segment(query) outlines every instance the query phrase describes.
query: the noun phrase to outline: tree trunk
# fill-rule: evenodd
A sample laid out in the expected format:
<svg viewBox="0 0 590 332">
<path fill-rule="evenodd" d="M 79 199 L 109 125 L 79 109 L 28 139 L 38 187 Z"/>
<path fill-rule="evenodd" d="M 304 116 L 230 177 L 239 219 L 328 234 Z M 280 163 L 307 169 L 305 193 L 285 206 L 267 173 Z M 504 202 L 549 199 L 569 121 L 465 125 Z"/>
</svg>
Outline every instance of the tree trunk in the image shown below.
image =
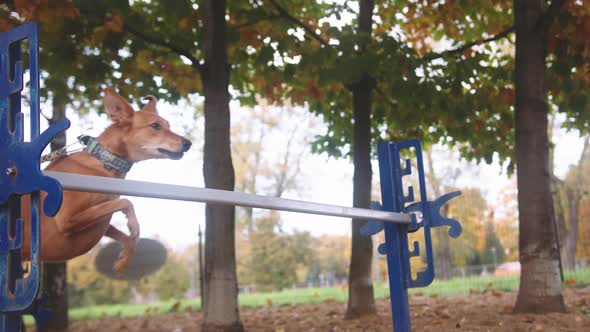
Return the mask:
<svg viewBox="0 0 590 332">
<path fill-rule="evenodd" d="M 205 112 L 204 162 L 203 171 L 206 188 L 233 190 L 235 181 L 230 146 L 229 73 L 226 49 L 226 0 L 207 0 L 204 7 L 205 13 L 205 66 L 202 73 L 205 101 Z M 202 331 L 244 331 L 243 326 L 240 320 L 237 298 L 238 294 L 235 249 L 235 207 L 207 203 L 206 208 L 205 273 L 204 284 L 205 282 Z"/>
<path fill-rule="evenodd" d="M 564 255 L 564 264 L 566 269 L 575 269 L 577 245 L 579 235 L 580 209 L 587 187 L 587 180 L 583 178 L 587 177 L 587 163 L 590 162 L 590 138 L 587 137 L 585 141 L 581 156 L 575 168 L 571 169 L 565 181 L 565 189 L 568 207 L 568 225 L 567 232 L 564 233 L 563 249 Z"/>
<path fill-rule="evenodd" d="M 353 89 L 354 109 L 354 141 L 353 156 L 354 160 L 353 201 L 354 207 L 365 208 L 370 208 L 370 202 L 372 175 L 370 159 L 370 100 L 371 88 L 366 79 L 355 85 Z M 360 234 L 360 228 L 368 220 L 362 219 L 352 219 L 352 247 L 349 274 L 349 294 L 346 318 L 357 318 L 363 315 L 376 313 L 371 270 L 372 250 L 372 242 L 371 238 Z"/>
<path fill-rule="evenodd" d="M 579 208 L 581 201 L 580 196 L 575 189 L 568 186 L 566 186 L 566 191 L 568 202 L 568 209 L 569 213 L 568 218 L 568 227 L 567 232 L 564 237 L 563 245 L 564 249 L 564 255 L 563 260 L 564 268 L 571 270 L 575 269 L 576 255 L 578 236 Z"/>
<path fill-rule="evenodd" d="M 558 249 L 558 260 L 560 272 L 560 278 L 562 282 L 564 281 L 563 268 L 564 247 L 565 235 L 567 230 L 565 222 L 565 212 L 563 195 L 565 195 L 565 183 L 555 176 L 555 145 L 553 141 L 553 129 L 556 123 L 556 115 L 554 111 L 549 117 L 548 131 L 549 147 L 548 156 L 549 154 L 549 166 L 550 188 L 552 195 L 554 219 L 554 227 L 556 232 L 555 237 Z"/>
<path fill-rule="evenodd" d="M 371 126 L 371 94 L 374 82 L 366 73 L 361 80 L 352 84 L 354 125 L 353 132 L 353 154 L 354 168 L 353 191 L 353 207 L 370 208 L 372 174 L 371 165 L 371 136 L 370 132 Z M 372 251 L 372 238 L 360 235 L 360 227 L 368 220 L 362 219 L 352 219 L 352 241 L 351 258 L 349 270 L 349 293 L 347 309 L 345 318 L 349 319 L 376 313 L 371 271 Z M 358 21 L 362 41 L 361 50 L 364 50 L 364 46 L 369 42 L 372 26 L 372 14 L 374 5 L 373 0 L 361 0 Z"/>
<path fill-rule="evenodd" d="M 553 203 L 550 188 L 548 123 L 548 108 L 545 84 L 547 34 L 549 23 L 542 23 L 544 1 L 536 0 L 514 1 L 516 37 L 516 65 L 515 78 L 516 100 L 516 155 L 519 216 L 519 251 L 521 267 L 520 287 L 514 312 L 565 312 L 565 307 L 561 289 L 558 260 L 558 249 L 555 238 Z"/>
<path fill-rule="evenodd" d="M 567 187 L 565 182 L 556 177 L 553 173 L 550 174 L 551 180 L 551 189 L 553 201 L 553 205 L 558 234 L 557 239 L 559 240 L 561 257 L 565 254 L 563 252 L 563 244 L 565 241 L 565 237 L 567 233 L 566 220 L 565 222 L 566 213 L 566 209 L 563 204 L 567 202 L 567 198 L 563 198 L 566 194 Z"/>
<path fill-rule="evenodd" d="M 41 290 L 48 295 L 47 301 L 43 306 L 51 310 L 51 314 L 50 318 L 45 324 L 45 331 L 67 331 L 69 322 L 68 317 L 67 269 L 65 261 L 61 263 L 44 263 L 42 267 L 42 273 Z M 49 124 L 51 125 L 66 118 L 65 115 L 65 102 L 55 95 L 52 102 L 53 114 Z M 66 136 L 65 131 L 58 134 L 51 142 L 51 152 L 63 148 L 66 144 Z"/>
<path fill-rule="evenodd" d="M 451 272 L 452 266 L 451 261 L 451 257 L 450 238 L 448 234 L 448 230 L 444 227 L 438 227 L 436 231 L 437 236 L 438 240 L 438 246 L 436 249 L 436 259 L 438 260 L 438 264 L 437 276 L 443 280 L 447 280 L 451 278 Z M 448 205 L 445 204 L 441 210 L 441 215 L 446 217 L 448 213 Z M 436 197 L 441 197 L 437 195 Z"/>
<path fill-rule="evenodd" d="M 450 237 L 448 235 L 448 230 L 442 227 L 438 227 L 435 232 L 437 241 L 437 245 L 435 249 L 436 257 L 435 265 L 437 277 L 443 280 L 450 279 L 452 266 L 451 261 Z M 427 164 L 428 164 L 427 182 L 432 185 L 434 197 L 437 198 L 442 196 L 442 186 L 434 171 L 432 153 L 432 148 L 428 148 L 425 152 Z M 446 204 L 441 207 L 441 216 L 448 217 L 449 204 Z"/>
<path fill-rule="evenodd" d="M 566 232 L 565 214 L 566 210 L 564 206 L 564 201 L 563 197 L 565 194 L 565 182 L 558 178 L 555 174 L 555 153 L 554 132 L 553 130 L 556 125 L 556 115 L 553 111 L 549 117 L 548 129 L 549 147 L 549 162 L 550 182 L 550 186 L 552 194 L 554 212 L 556 225 L 557 225 L 557 239 L 559 240 L 560 248 L 560 254 L 563 258 L 563 245 Z"/>
</svg>

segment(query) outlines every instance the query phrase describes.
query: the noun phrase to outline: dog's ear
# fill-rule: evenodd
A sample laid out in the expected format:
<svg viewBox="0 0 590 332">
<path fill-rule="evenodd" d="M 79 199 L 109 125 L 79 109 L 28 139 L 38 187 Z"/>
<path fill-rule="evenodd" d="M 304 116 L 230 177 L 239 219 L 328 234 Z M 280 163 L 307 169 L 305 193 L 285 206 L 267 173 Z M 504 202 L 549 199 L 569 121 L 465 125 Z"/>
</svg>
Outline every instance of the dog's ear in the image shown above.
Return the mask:
<svg viewBox="0 0 590 332">
<path fill-rule="evenodd" d="M 122 97 L 110 88 L 104 89 L 104 95 L 103 100 L 105 108 L 109 116 L 114 123 L 119 124 L 123 124 L 131 122 L 134 112 L 132 106 Z"/>
<path fill-rule="evenodd" d="M 157 114 L 156 106 L 157 102 L 157 98 L 151 95 L 149 95 L 144 97 L 141 99 L 150 101 L 143 107 L 141 111 L 143 111 L 155 113 Z"/>
</svg>

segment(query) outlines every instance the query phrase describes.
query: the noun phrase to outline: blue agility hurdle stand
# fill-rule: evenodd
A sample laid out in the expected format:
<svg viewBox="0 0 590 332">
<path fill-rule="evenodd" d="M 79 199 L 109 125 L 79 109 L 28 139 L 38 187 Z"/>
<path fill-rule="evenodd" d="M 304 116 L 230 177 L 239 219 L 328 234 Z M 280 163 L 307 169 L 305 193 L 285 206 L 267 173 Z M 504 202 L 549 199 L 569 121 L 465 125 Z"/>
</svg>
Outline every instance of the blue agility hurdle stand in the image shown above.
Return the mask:
<svg viewBox="0 0 590 332">
<path fill-rule="evenodd" d="M 409 140 L 397 143 L 382 142 L 378 144 L 378 154 L 383 210 L 411 214 L 413 221 L 409 224 L 398 224 L 370 221 L 361 228 L 361 233 L 368 236 L 376 234 L 381 231 L 385 230 L 385 242 L 378 247 L 378 252 L 387 256 L 388 272 L 391 305 L 394 331 L 403 332 L 411 330 L 408 296 L 408 288 L 425 287 L 431 284 L 435 276 L 431 235 L 431 227 L 450 226 L 448 233 L 451 237 L 458 237 L 461 232 L 461 227 L 458 221 L 440 216 L 440 208 L 452 198 L 458 196 L 461 192 L 455 192 L 444 195 L 432 202 L 427 200 L 424 169 L 422 155 L 422 147 L 419 140 Z M 416 161 L 420 200 L 416 201 L 413 186 L 404 182 L 404 177 L 412 174 L 412 162 L 406 157 L 414 154 Z M 411 257 L 420 257 L 422 252 L 419 248 L 424 248 L 423 258 L 426 262 L 426 268 L 421 271 L 416 271 L 416 279 L 412 278 L 412 272 L 410 262 Z M 408 234 L 418 232 L 422 228 L 424 242 L 415 241 L 410 252 Z M 402 159 L 404 163 L 402 168 Z"/>
<path fill-rule="evenodd" d="M 163 198 L 236 205 L 347 217 L 377 219 L 386 221 L 369 221 L 360 230 L 367 237 L 385 231 L 385 242 L 378 247 L 380 253 L 387 257 L 393 324 L 395 332 L 407 332 L 411 330 L 408 296 L 408 288 L 428 286 L 435 279 L 431 227 L 450 226 L 448 233 L 452 238 L 460 235 L 461 227 L 458 221 L 440 216 L 440 206 L 461 193 L 456 192 L 445 195 L 433 201 L 427 201 L 421 143 L 417 139 L 396 143 L 379 143 L 378 150 L 382 197 L 382 212 L 253 195 L 210 189 L 190 188 L 177 186 L 174 194 L 153 196 L 153 186 L 169 188 L 173 186 L 151 183 L 133 184 L 138 181 L 102 178 L 98 182 L 118 183 L 107 188 L 96 189 L 97 178 L 63 173 L 60 182 L 40 172 L 40 159 L 42 151 L 57 134 L 69 128 L 69 121 L 64 120 L 49 127 L 43 134 L 39 135 L 39 75 L 37 27 L 34 23 L 28 23 L 0 35 L 0 301 L 0 332 L 8 331 L 13 332 L 20 331 L 22 314 L 33 314 L 39 330 L 48 313 L 40 308 L 39 288 L 40 278 L 40 213 L 41 190 L 47 193 L 43 202 L 43 212 L 52 217 L 58 212 L 62 201 L 62 182 L 67 190 L 90 191 L 117 194 Z M 24 139 L 24 116 L 21 112 L 21 92 L 23 88 L 23 62 L 21 58 L 21 41 L 28 40 L 30 111 L 30 141 Z M 25 272 L 22 268 L 21 248 L 24 233 L 21 215 L 21 199 L 23 195 L 31 195 L 30 268 Z M 413 174 L 409 156 L 414 156 L 420 196 L 418 201 L 414 194 L 414 190 L 405 177 Z M 411 257 L 421 257 L 427 264 L 423 271 L 415 271 L 413 279 L 410 261 Z M 423 241 L 413 243 L 410 251 L 408 234 L 417 232 L 423 235 Z M 67 186 L 67 178 L 80 177 L 79 181 Z M 151 188 L 149 192 L 139 190 L 138 186 Z M 126 191 L 119 190 L 123 186 L 127 187 Z M 119 188 L 116 193 L 112 188 Z"/>
<path fill-rule="evenodd" d="M 21 331 L 21 314 L 29 313 L 34 315 L 40 325 L 45 312 L 38 308 L 37 296 L 39 291 L 40 277 L 40 206 L 41 190 L 47 193 L 43 207 L 46 215 L 55 215 L 61 206 L 62 194 L 59 182 L 41 174 L 39 162 L 42 151 L 56 134 L 69 126 L 69 122 L 60 122 L 39 136 L 39 71 L 38 32 L 36 24 L 28 23 L 2 34 L 0 40 L 0 227 L 0 313 L 0 331 Z M 24 116 L 21 112 L 21 92 L 23 88 L 23 62 L 21 58 L 21 43 L 28 39 L 28 51 L 30 106 L 30 140 L 26 141 L 24 135 Z M 30 237 L 30 266 L 25 274 L 22 267 L 21 249 L 24 232 L 21 216 L 21 199 L 22 195 L 30 195 L 31 199 L 30 216 L 31 220 Z"/>
</svg>

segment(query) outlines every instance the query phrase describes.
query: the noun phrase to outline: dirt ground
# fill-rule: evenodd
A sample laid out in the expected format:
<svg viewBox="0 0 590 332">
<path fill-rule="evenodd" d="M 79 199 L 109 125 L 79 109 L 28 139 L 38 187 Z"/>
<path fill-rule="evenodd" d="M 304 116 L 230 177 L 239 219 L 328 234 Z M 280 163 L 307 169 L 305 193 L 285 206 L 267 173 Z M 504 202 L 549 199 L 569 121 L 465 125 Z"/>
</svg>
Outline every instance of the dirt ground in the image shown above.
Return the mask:
<svg viewBox="0 0 590 332">
<path fill-rule="evenodd" d="M 515 294 L 490 291 L 479 292 L 459 297 L 411 296 L 410 300 L 413 331 L 578 331 L 590 331 L 590 286 L 582 289 L 565 289 L 564 294 L 569 313 L 536 315 L 530 314 L 510 314 L 515 301 Z M 247 331 L 266 331 L 279 332 L 302 331 L 392 331 L 392 326 L 389 300 L 379 300 L 377 304 L 378 311 L 377 315 L 356 320 L 343 320 L 345 304 L 329 300 L 317 305 L 275 306 L 271 304 L 267 307 L 254 309 L 244 308 L 240 311 L 242 321 Z M 175 332 L 200 331 L 201 312 L 185 311 L 162 315 L 131 318 L 108 319 L 72 322 L 70 331 L 98 331 L 102 332 L 119 331 L 168 331 Z"/>
</svg>

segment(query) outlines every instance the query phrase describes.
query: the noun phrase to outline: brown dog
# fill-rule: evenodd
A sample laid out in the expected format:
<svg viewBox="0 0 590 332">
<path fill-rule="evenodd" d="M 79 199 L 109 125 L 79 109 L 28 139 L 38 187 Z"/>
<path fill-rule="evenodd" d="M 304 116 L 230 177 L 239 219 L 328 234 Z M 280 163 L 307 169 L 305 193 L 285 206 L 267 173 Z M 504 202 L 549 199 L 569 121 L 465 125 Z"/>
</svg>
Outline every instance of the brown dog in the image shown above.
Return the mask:
<svg viewBox="0 0 590 332">
<path fill-rule="evenodd" d="M 152 96 L 148 96 L 149 102 L 141 111 L 135 112 L 132 107 L 126 100 L 111 89 L 105 89 L 103 99 L 105 108 L 113 124 L 96 138 L 97 145 L 89 145 L 86 150 L 63 157 L 49 164 L 46 170 L 97 176 L 124 178 L 128 169 L 133 162 L 156 158 L 180 159 L 191 146 L 190 141 L 172 132 L 169 128 L 169 123 L 157 114 L 156 107 L 157 100 Z M 62 207 L 54 218 L 42 216 L 41 255 L 42 261 L 55 262 L 68 260 L 88 252 L 105 235 L 121 243 L 123 249 L 114 267 L 114 271 L 121 272 L 127 265 L 134 252 L 140 229 L 133 206 L 129 200 L 113 195 L 64 191 Z M 30 233 L 29 210 L 30 202 L 27 196 L 23 204 L 23 219 L 25 223 L 24 232 L 25 236 L 22 252 L 26 260 L 30 254 Z M 119 211 L 126 214 L 129 236 L 109 224 L 112 214 Z"/>
</svg>

